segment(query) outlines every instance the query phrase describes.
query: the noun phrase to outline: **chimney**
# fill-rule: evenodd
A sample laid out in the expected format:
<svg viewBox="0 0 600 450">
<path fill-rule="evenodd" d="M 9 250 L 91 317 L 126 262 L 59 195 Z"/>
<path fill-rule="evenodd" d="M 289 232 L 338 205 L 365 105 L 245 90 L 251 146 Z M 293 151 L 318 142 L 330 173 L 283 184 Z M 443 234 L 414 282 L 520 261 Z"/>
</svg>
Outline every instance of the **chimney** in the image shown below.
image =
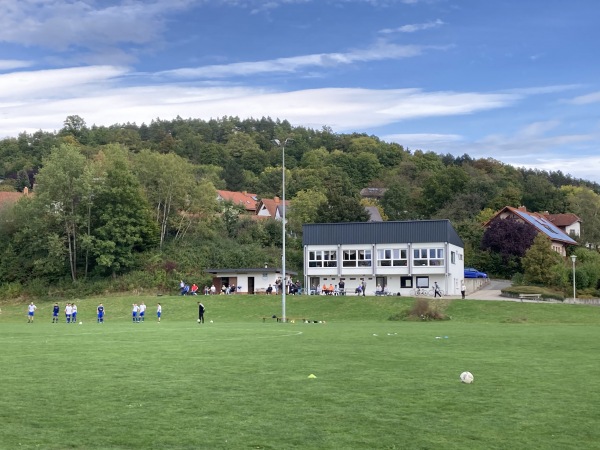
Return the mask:
<svg viewBox="0 0 600 450">
<path fill-rule="evenodd" d="M 281 202 L 280 201 L 280 198 L 277 196 L 274 197 L 274 202 L 277 203 Z"/>
<path fill-rule="evenodd" d="M 522 205 L 518 207 L 517 210 L 525 212 L 527 212 L 527 208 L 524 206 Z"/>
</svg>

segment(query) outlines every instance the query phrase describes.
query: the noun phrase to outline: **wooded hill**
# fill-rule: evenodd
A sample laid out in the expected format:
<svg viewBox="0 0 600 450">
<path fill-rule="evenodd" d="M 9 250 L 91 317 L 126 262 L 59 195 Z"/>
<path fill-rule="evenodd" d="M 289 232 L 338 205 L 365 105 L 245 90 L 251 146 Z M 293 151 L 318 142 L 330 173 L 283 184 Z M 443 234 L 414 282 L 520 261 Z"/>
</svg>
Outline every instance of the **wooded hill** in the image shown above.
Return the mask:
<svg viewBox="0 0 600 450">
<path fill-rule="evenodd" d="M 61 131 L 26 133 L 0 141 L 0 191 L 22 191 L 26 187 L 34 193 L 14 206 L 4 206 L 0 211 L 0 282 L 4 296 L 73 292 L 82 294 L 117 289 L 155 288 L 173 290 L 180 277 L 201 284 L 208 282 L 202 267 L 280 265 L 281 225 L 273 220 L 248 220 L 236 205 L 216 203 L 216 189 L 253 192 L 264 199 L 282 195 L 282 150 L 273 140 L 285 141 L 286 196 L 291 202 L 289 213 L 288 266 L 297 271 L 302 269 L 301 228 L 303 223 L 367 220 L 364 205 L 378 206 L 385 220 L 449 218 L 466 244 L 466 264 L 498 275 L 511 276 L 522 268 L 508 268 L 481 246 L 484 222 L 503 206 L 526 206 L 529 211 L 577 214 L 582 220 L 582 233 L 578 241 L 595 246 L 600 245 L 600 185 L 561 173 L 517 168 L 490 158 L 482 159 L 410 149 L 364 134 L 338 134 L 327 128 L 314 130 L 267 118 L 242 120 L 231 116 L 207 121 L 196 119 L 155 120 L 148 124 L 120 124 L 88 127 L 80 116 L 68 116 Z M 380 200 L 362 200 L 358 192 L 367 186 L 387 189 Z"/>
</svg>

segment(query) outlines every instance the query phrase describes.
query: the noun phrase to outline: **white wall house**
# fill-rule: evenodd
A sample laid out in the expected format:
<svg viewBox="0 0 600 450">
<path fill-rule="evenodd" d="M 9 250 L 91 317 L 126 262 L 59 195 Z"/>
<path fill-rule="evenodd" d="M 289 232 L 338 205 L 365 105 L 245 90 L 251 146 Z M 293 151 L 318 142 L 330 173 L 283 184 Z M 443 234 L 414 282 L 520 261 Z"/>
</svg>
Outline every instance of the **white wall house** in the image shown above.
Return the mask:
<svg viewBox="0 0 600 450">
<path fill-rule="evenodd" d="M 221 290 L 222 286 L 236 286 L 236 293 L 247 294 L 264 293 L 270 284 L 275 289 L 275 284 L 278 279 L 282 279 L 282 272 L 281 268 L 262 267 L 264 268 L 213 269 L 209 268 L 203 271 L 210 274 L 214 277 L 212 281 L 219 293 Z M 296 281 L 296 272 L 286 270 L 287 278 Z"/>
<path fill-rule="evenodd" d="M 410 290 L 417 287 L 430 288 L 437 282 L 447 295 L 460 295 L 460 285 L 464 275 L 464 244 L 448 220 L 313 224 L 303 225 L 304 271 L 304 285 L 307 290 L 318 285 L 336 285 L 344 279 L 346 293 L 353 293 L 358 285 L 364 280 L 367 284 L 366 295 L 373 295 L 378 285 L 382 287 L 387 286 L 389 292 L 394 294 L 409 295 Z"/>
</svg>

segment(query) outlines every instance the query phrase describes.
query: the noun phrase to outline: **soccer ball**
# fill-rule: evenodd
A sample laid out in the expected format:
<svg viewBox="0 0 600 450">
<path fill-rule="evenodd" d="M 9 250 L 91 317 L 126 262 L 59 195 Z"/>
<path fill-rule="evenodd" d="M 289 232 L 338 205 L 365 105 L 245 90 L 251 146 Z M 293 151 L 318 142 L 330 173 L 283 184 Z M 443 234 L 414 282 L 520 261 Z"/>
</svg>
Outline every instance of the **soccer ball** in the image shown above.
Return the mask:
<svg viewBox="0 0 600 450">
<path fill-rule="evenodd" d="M 79 325 L 82 325 L 82 322 L 80 320 Z"/>
<path fill-rule="evenodd" d="M 210 320 L 210 323 L 213 323 L 213 320 Z"/>
<path fill-rule="evenodd" d="M 196 321 L 199 323 L 202 321 L 199 319 Z"/>
<path fill-rule="evenodd" d="M 473 383 L 474 379 L 473 374 L 467 371 L 466 372 L 462 372 L 460 375 L 460 378 L 461 382 L 468 384 L 469 384 Z"/>
</svg>

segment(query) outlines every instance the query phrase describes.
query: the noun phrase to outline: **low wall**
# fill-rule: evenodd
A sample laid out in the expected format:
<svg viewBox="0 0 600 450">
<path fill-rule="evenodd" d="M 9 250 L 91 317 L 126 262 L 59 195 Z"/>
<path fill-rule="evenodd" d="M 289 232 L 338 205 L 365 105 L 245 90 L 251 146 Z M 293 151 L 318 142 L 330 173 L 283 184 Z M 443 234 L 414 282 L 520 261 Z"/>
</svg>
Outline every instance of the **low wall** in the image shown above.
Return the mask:
<svg viewBox="0 0 600 450">
<path fill-rule="evenodd" d="M 466 295 L 469 295 L 476 291 L 477 291 L 490 282 L 489 278 L 467 278 L 465 279 L 464 279 L 466 290 Z"/>
</svg>

